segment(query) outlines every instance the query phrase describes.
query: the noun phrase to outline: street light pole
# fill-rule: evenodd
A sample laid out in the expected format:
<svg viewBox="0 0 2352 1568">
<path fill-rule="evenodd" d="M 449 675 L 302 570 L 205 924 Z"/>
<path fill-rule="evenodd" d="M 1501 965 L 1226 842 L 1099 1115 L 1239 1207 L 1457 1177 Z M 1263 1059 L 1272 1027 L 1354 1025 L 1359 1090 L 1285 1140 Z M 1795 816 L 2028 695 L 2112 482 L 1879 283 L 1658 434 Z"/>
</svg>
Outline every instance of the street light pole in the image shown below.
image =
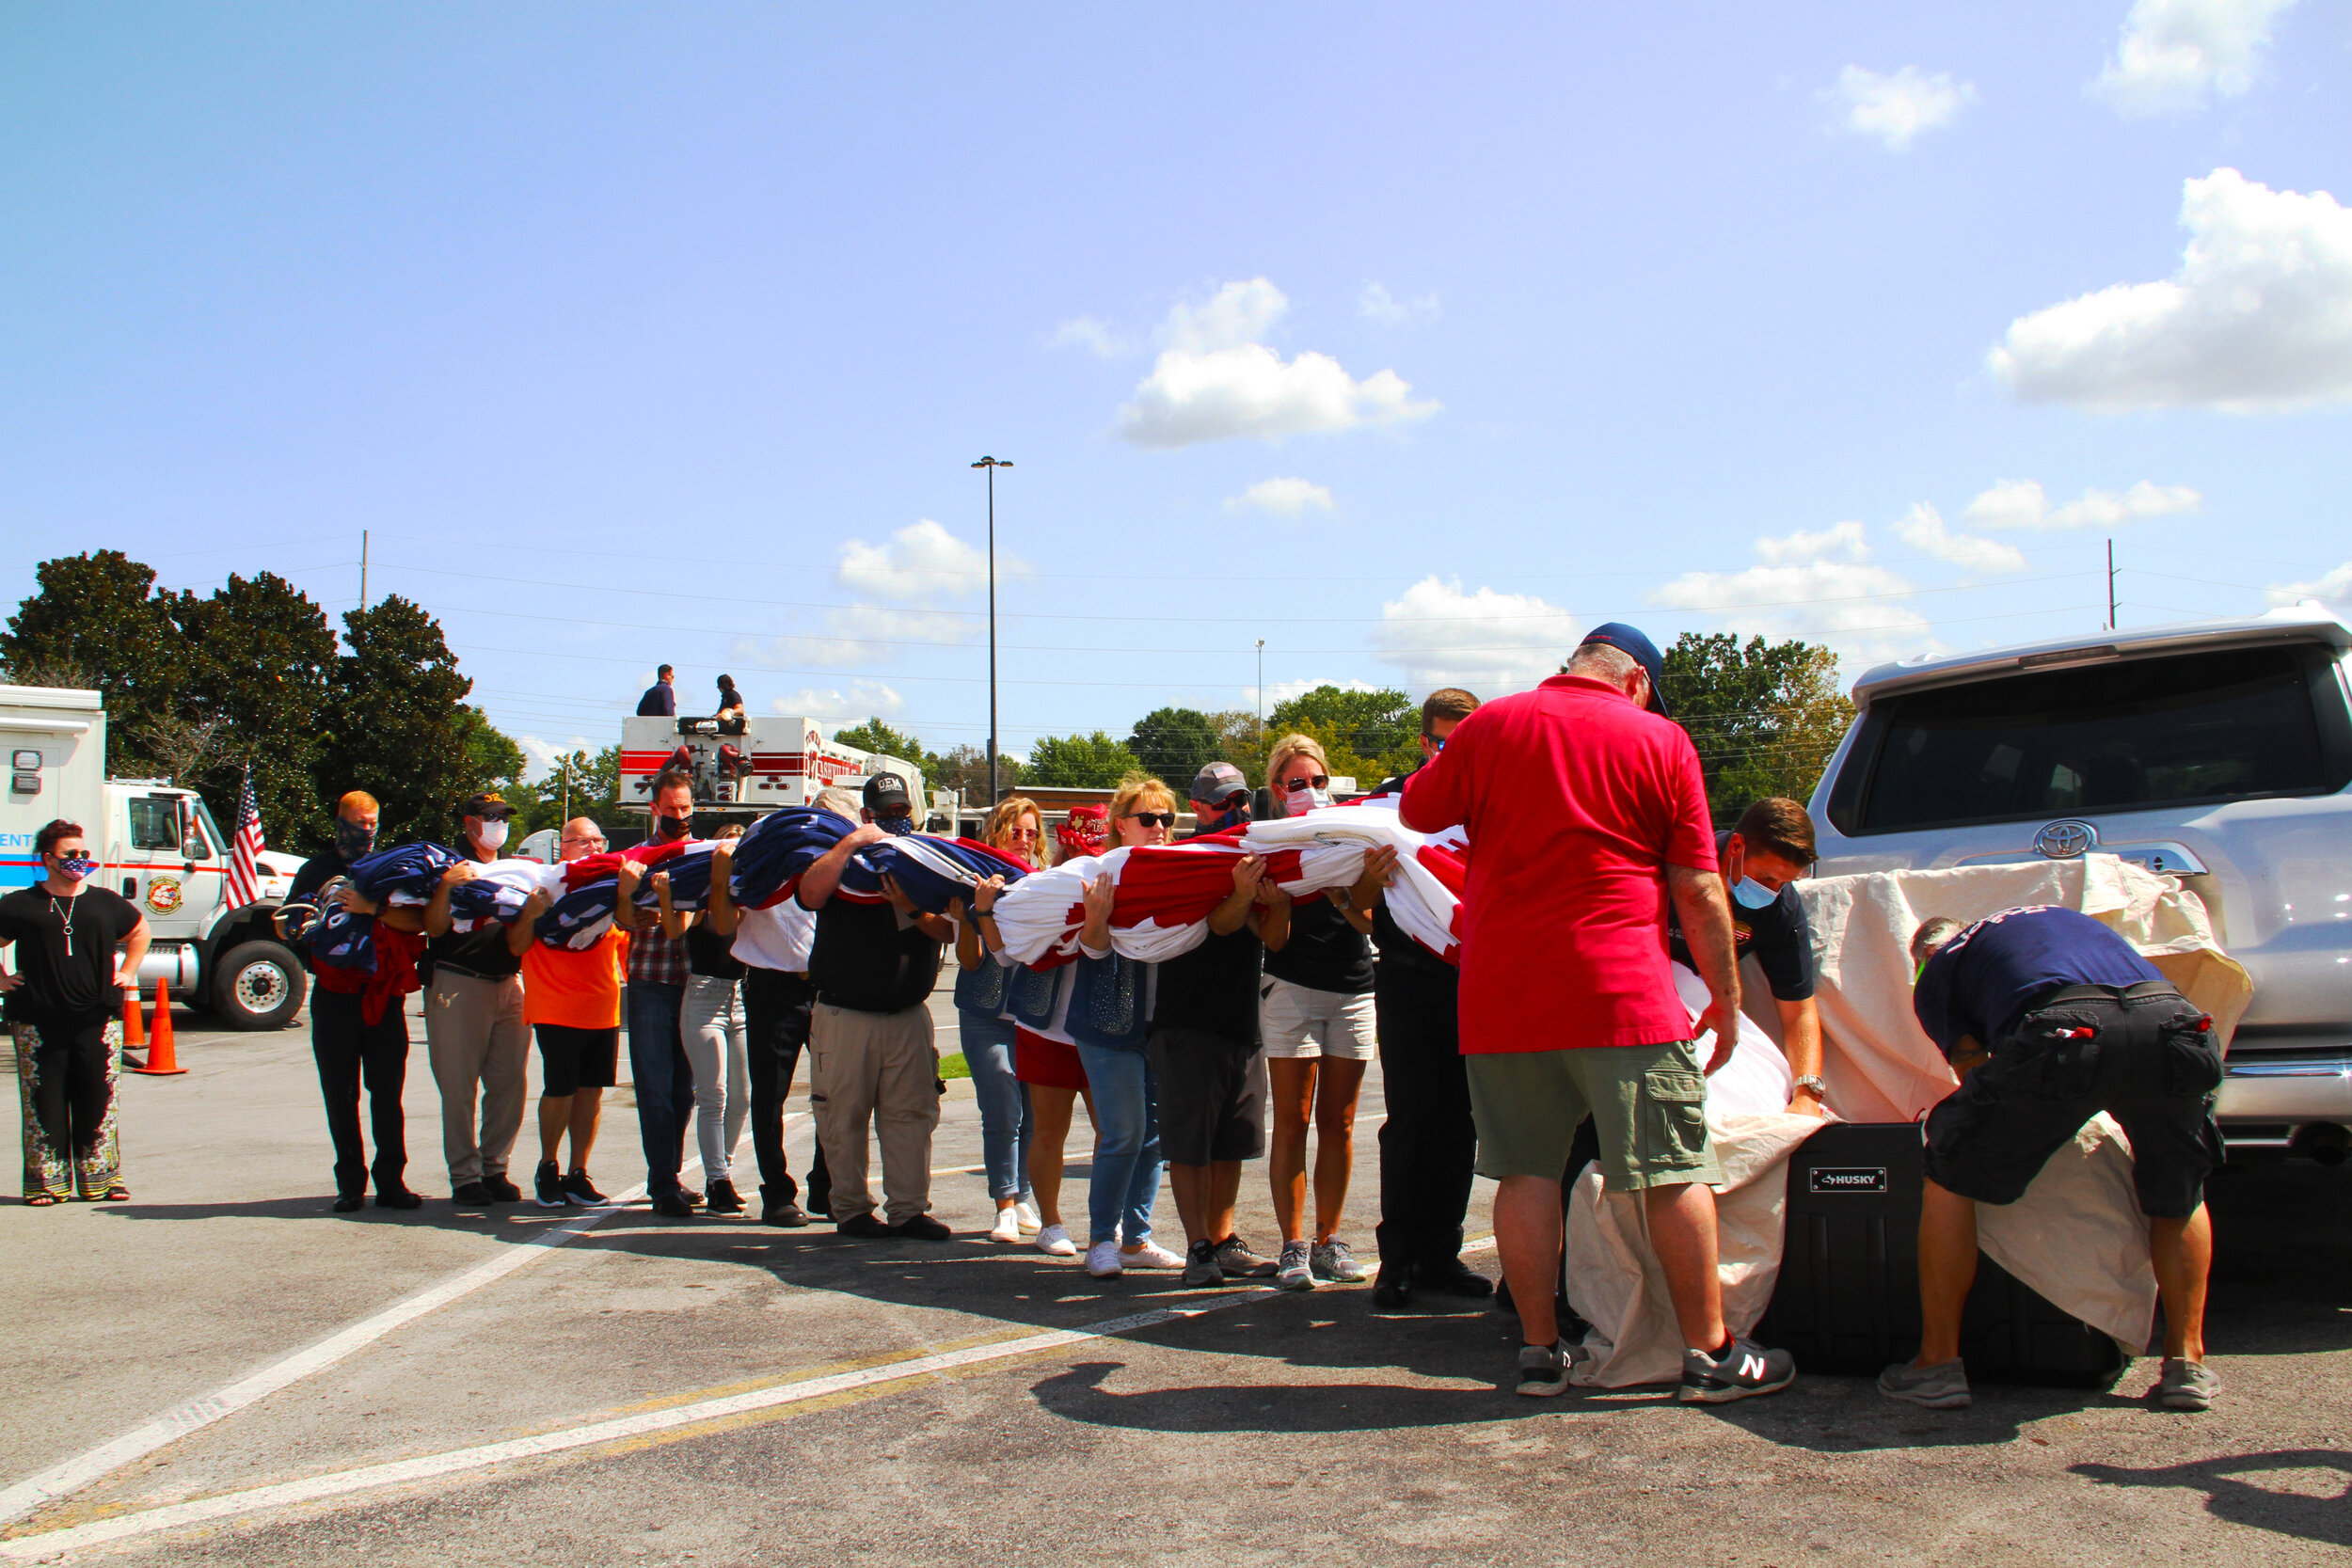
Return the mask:
<svg viewBox="0 0 2352 1568">
<path fill-rule="evenodd" d="M 1264 646 L 1264 639 L 1256 639 L 1257 661 L 1257 676 L 1256 696 L 1257 704 L 1256 738 L 1259 745 L 1263 750 L 1263 655 Z"/>
<path fill-rule="evenodd" d="M 988 748 L 989 799 L 992 810 L 999 797 L 998 771 L 998 722 L 993 544 L 993 474 L 996 469 L 1015 466 L 1009 460 L 1000 460 L 985 455 L 970 467 L 987 469 L 988 499 L 989 699 L 990 718 Z"/>
</svg>

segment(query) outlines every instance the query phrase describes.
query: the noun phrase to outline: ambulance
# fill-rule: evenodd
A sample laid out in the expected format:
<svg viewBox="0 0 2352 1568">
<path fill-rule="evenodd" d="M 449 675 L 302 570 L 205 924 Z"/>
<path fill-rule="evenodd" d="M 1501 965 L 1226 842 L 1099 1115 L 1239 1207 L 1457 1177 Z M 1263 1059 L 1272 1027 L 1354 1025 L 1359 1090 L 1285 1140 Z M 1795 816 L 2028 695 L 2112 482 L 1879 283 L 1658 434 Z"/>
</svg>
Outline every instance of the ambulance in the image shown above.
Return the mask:
<svg viewBox="0 0 2352 1568">
<path fill-rule="evenodd" d="M 902 779 L 912 800 L 926 801 L 924 778 L 917 763 L 852 748 L 828 738 L 815 718 L 751 717 L 739 733 L 722 733 L 718 720 L 634 715 L 624 721 L 618 768 L 618 803 L 625 809 L 650 814 L 652 781 L 665 768 L 676 764 L 692 775 L 699 832 L 710 832 L 712 821 L 750 820 L 781 807 L 811 805 L 821 789 L 836 784 L 857 794 L 870 777 L 887 773 Z M 954 801 L 943 792 L 930 813 L 953 822 Z"/>
</svg>

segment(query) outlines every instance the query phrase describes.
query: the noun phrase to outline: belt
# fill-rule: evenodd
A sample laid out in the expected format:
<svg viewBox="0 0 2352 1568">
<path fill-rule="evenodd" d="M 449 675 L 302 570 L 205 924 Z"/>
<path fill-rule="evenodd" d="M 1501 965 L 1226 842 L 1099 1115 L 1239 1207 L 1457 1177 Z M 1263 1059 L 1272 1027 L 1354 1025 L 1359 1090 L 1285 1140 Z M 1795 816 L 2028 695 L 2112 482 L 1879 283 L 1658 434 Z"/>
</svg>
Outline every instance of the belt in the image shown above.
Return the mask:
<svg viewBox="0 0 2352 1568">
<path fill-rule="evenodd" d="M 2062 987 L 2037 999 L 2034 1006 L 2039 1007 L 2088 1000 L 2130 1000 L 2169 995 L 2178 997 L 2182 995 L 2171 982 L 2160 979 L 2135 983 L 2122 987 L 2084 984 Z"/>
</svg>

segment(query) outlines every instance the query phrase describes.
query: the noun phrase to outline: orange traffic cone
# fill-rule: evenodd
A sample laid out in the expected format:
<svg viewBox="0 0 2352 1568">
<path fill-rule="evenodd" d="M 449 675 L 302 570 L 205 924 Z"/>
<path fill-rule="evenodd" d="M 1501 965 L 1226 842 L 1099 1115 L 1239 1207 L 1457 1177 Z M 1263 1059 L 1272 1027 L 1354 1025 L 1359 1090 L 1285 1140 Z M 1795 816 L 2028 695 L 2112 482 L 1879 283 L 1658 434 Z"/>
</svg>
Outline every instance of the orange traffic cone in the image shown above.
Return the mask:
<svg viewBox="0 0 2352 1568">
<path fill-rule="evenodd" d="M 139 997 L 135 990 L 123 997 L 123 1044 L 125 1049 L 144 1049 L 147 1043 Z"/>
<path fill-rule="evenodd" d="M 158 983 L 152 1042 L 148 1066 L 131 1070 L 146 1075 L 181 1075 L 186 1071 L 177 1065 L 167 984 L 159 978 Z"/>
</svg>

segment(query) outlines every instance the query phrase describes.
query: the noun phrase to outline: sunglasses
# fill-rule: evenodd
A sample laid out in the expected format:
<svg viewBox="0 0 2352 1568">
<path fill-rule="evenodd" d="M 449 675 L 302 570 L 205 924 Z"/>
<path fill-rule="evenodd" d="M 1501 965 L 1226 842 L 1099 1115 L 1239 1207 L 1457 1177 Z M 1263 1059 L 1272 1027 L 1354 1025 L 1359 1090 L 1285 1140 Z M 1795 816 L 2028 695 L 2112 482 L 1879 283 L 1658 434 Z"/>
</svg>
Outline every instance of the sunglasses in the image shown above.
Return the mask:
<svg viewBox="0 0 2352 1568">
<path fill-rule="evenodd" d="M 1320 790 L 1327 787 L 1330 782 L 1328 775 L 1317 774 L 1309 778 L 1288 781 L 1284 787 L 1293 792 L 1310 788 Z"/>
<path fill-rule="evenodd" d="M 1039 830 L 1031 828 L 1015 828 L 1008 831 L 1007 837 L 1016 840 L 1034 840 L 1041 836 Z"/>
<path fill-rule="evenodd" d="M 1141 812 L 1129 814 L 1125 819 L 1137 822 L 1147 828 L 1154 826 L 1172 829 L 1178 815 L 1172 811 L 1157 812 Z"/>
<path fill-rule="evenodd" d="M 1444 749 L 1447 737 L 1436 736 L 1424 730 L 1422 738 L 1430 743 L 1434 750 L 1440 752 Z"/>
</svg>

